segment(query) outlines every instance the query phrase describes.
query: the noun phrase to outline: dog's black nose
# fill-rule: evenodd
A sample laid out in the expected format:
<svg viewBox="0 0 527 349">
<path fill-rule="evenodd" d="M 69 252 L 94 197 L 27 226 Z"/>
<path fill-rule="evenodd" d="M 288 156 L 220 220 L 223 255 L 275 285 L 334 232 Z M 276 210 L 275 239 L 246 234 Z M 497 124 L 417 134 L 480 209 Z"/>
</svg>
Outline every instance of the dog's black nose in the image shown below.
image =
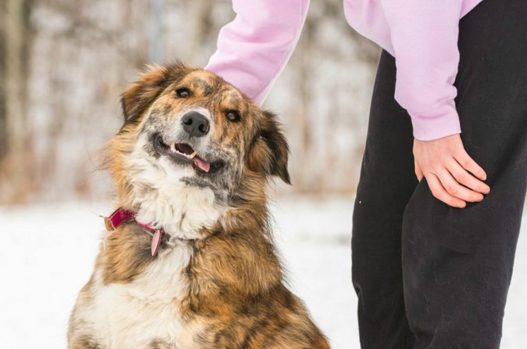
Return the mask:
<svg viewBox="0 0 527 349">
<path fill-rule="evenodd" d="M 182 119 L 182 123 L 184 130 L 188 133 L 190 137 L 194 136 L 195 137 L 200 137 L 204 136 L 209 132 L 210 126 L 209 119 L 208 121 L 207 117 L 200 113 L 195 111 L 192 111 L 185 114 Z"/>
</svg>

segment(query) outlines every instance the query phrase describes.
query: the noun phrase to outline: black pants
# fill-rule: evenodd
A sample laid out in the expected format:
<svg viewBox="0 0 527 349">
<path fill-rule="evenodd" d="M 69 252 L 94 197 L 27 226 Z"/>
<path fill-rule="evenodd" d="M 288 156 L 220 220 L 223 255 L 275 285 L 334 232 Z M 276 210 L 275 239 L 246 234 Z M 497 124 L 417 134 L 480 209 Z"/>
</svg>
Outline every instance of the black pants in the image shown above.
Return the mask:
<svg viewBox="0 0 527 349">
<path fill-rule="evenodd" d="M 409 115 L 394 101 L 395 65 L 393 57 L 386 53 L 382 54 L 375 85 L 367 140 L 353 218 L 352 257 L 353 281 L 358 297 L 360 337 L 363 349 L 447 349 L 452 348 L 497 349 L 499 345 L 505 304 L 512 273 L 515 252 L 526 191 L 527 173 L 527 0 L 485 0 L 462 20 L 460 26 L 460 43 L 461 60 L 456 85 L 458 89 L 457 105 L 461 121 L 462 137 L 466 150 L 487 172 L 491 192 L 482 202 L 459 209 L 449 207 L 433 197 L 425 180 L 418 183 L 415 177 L 412 150 L 413 138 Z"/>
</svg>

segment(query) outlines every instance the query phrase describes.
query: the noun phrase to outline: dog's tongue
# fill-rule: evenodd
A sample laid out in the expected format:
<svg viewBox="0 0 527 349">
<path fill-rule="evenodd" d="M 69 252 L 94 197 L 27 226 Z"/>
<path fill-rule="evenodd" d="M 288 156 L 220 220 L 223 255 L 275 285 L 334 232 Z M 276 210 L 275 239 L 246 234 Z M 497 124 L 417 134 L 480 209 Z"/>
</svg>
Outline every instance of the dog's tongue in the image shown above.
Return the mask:
<svg viewBox="0 0 527 349">
<path fill-rule="evenodd" d="M 209 172 L 210 168 L 210 164 L 197 156 L 194 156 L 192 160 L 194 164 L 200 168 L 202 170 L 206 172 Z"/>
</svg>

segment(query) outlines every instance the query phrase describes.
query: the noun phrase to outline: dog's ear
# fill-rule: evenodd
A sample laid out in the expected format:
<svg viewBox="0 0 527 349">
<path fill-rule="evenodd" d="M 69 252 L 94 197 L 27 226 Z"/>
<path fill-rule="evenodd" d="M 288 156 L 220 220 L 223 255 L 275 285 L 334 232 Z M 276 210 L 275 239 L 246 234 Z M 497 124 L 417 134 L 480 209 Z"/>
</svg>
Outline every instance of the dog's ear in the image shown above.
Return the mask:
<svg viewBox="0 0 527 349">
<path fill-rule="evenodd" d="M 130 85 L 121 96 L 121 104 L 125 123 L 132 122 L 138 119 L 139 117 L 155 100 L 170 84 L 186 75 L 190 69 L 179 63 L 165 67 L 155 66 L 149 67 L 147 71 L 141 74 L 138 80 Z"/>
<path fill-rule="evenodd" d="M 263 171 L 269 175 L 274 175 L 280 177 L 286 184 L 291 184 L 290 176 L 287 168 L 288 162 L 289 147 L 277 120 L 277 117 L 272 113 L 264 111 L 259 133 L 256 138 L 249 159 L 249 167 L 255 169 Z"/>
</svg>

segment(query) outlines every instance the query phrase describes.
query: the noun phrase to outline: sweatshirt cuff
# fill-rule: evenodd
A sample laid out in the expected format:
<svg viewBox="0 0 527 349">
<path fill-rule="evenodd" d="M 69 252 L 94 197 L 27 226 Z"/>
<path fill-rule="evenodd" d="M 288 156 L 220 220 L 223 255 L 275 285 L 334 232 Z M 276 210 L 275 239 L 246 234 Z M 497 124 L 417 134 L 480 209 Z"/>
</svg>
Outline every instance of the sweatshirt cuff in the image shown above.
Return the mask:
<svg viewBox="0 0 527 349">
<path fill-rule="evenodd" d="M 461 133 L 460 123 L 458 113 L 454 109 L 443 115 L 437 116 L 432 118 L 428 117 L 410 114 L 413 128 L 413 132 L 414 138 L 423 141 L 431 141 L 451 135 Z"/>
</svg>

